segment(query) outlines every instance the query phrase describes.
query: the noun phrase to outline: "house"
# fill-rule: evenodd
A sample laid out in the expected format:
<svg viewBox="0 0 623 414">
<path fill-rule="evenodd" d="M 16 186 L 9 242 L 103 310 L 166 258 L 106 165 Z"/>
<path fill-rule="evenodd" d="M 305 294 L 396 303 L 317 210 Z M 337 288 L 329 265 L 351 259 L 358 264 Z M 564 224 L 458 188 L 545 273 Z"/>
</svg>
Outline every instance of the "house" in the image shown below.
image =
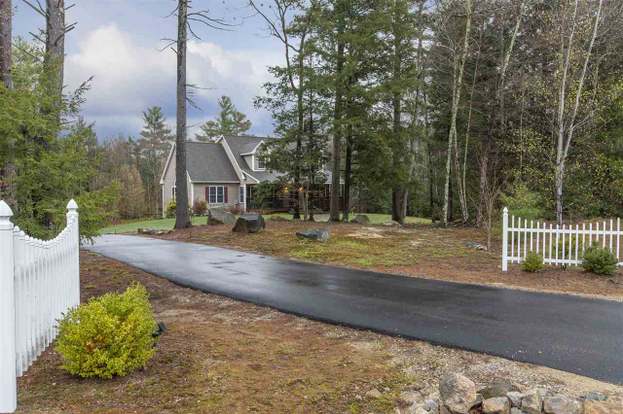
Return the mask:
<svg viewBox="0 0 623 414">
<path fill-rule="evenodd" d="M 224 136 L 213 142 L 202 142 L 190 141 L 186 143 L 188 197 L 190 206 L 199 201 L 206 201 L 208 208 L 220 207 L 235 208 L 245 211 L 261 207 L 277 211 L 288 211 L 298 204 L 297 195 L 290 184 L 283 182 L 284 173 L 268 170 L 260 156 L 265 144 L 277 138 L 249 136 Z M 175 145 L 173 145 L 166 161 L 160 181 L 162 196 L 162 211 L 164 217 L 170 201 L 175 200 L 176 189 L 175 184 Z M 326 179 L 310 186 L 310 204 L 315 211 L 328 211 L 330 202 L 331 172 L 324 167 L 321 175 Z M 257 205 L 255 194 L 256 185 L 264 182 L 279 183 L 273 190 L 272 197 L 261 206 Z M 343 181 L 340 190 L 340 207 L 343 201 Z"/>
<path fill-rule="evenodd" d="M 209 207 L 239 207 L 243 212 L 247 210 L 248 200 L 252 193 L 252 187 L 264 181 L 272 182 L 277 180 L 282 174 L 267 170 L 259 154 L 264 143 L 274 138 L 247 136 L 228 136 L 219 138 L 216 142 L 196 142 L 190 141 L 186 143 L 188 198 L 191 206 L 198 201 L 206 201 Z M 162 193 L 163 216 L 166 212 L 166 207 L 175 197 L 176 192 L 175 181 L 175 145 L 173 145 L 166 161 L 160 182 Z"/>
</svg>

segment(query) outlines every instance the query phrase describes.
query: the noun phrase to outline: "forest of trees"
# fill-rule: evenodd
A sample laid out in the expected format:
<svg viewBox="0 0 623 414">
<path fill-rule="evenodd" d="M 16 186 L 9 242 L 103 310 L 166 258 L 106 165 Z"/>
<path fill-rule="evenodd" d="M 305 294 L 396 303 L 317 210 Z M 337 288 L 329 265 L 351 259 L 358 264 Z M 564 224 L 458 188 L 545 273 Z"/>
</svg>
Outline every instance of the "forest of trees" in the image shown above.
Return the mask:
<svg viewBox="0 0 623 414">
<path fill-rule="evenodd" d="M 586 217 L 623 215 L 623 30 L 623 2 L 611 0 L 265 0 L 249 0 L 248 7 L 281 46 L 284 64 L 267 69 L 273 76 L 254 103 L 272 114 L 277 139 L 269 150 L 268 167 L 284 172 L 300 193 L 295 215 L 308 211 L 310 187 L 326 180 L 321 171 L 332 170 L 331 221 L 347 220 L 351 211 L 388 212 L 401 223 L 407 215 L 429 216 L 445 225 L 452 222 L 489 227 L 503 204 L 530 216 L 562 221 Z M 212 17 L 198 0 L 177 0 L 178 38 L 170 43 L 177 56 L 177 124 L 172 133 L 160 107 L 147 108 L 143 114 L 144 127 L 137 139 L 124 137 L 98 142 L 93 127 L 79 116 L 91 79 L 72 92 L 64 87 L 65 39 L 76 25 L 66 23 L 64 1 L 30 4 L 46 22 L 33 44 L 11 36 L 12 1 L 0 0 L 0 197 L 10 203 L 22 228 L 41 237 L 51 236 L 63 225 L 66 200 L 77 197 L 87 237 L 110 219 L 158 215 L 160 206 L 160 174 L 171 144 L 177 141 L 178 193 L 185 194 L 184 145 L 187 139 L 210 140 L 222 134 L 246 134 L 252 124 L 225 95 L 219 100 L 220 116 L 204 124 L 195 138 L 188 137 L 187 112 L 186 48 L 189 36 L 197 36 L 197 26 L 206 29 L 245 30 L 244 26 L 228 27 L 226 17 Z M 177 228 L 189 225 L 187 200 L 178 200 Z"/>
<path fill-rule="evenodd" d="M 395 220 L 402 222 L 406 214 L 432 217 L 446 224 L 451 220 L 484 226 L 503 203 L 533 211 L 529 215 L 557 220 L 623 214 L 623 31 L 615 29 L 623 23 L 623 2 L 599 0 L 549 1 L 523 0 L 382 0 L 373 2 L 353 0 L 273 0 L 261 3 L 251 0 L 250 5 L 265 21 L 269 32 L 283 44 L 284 64 L 270 69 L 276 80 L 265 85 L 266 93 L 256 103 L 272 112 L 280 139 L 273 152 L 294 152 L 286 164 L 280 155 L 271 160 L 274 168 L 285 169 L 305 193 L 306 183 L 314 182 L 318 166 L 327 163 L 333 172 L 332 220 L 347 219 L 349 208 L 390 212 Z M 337 201 L 340 182 L 344 184 L 344 195 L 351 198 L 340 218 Z"/>
</svg>

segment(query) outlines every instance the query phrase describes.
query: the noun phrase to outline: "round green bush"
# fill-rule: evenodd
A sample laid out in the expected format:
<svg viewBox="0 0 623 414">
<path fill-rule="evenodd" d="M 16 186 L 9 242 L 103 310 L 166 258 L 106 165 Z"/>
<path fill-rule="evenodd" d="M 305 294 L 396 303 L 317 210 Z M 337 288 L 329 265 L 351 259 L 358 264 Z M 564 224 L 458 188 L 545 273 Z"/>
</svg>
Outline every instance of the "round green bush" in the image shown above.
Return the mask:
<svg viewBox="0 0 623 414">
<path fill-rule="evenodd" d="M 615 256 L 607 249 L 593 245 L 584 252 L 583 263 L 583 267 L 586 271 L 601 275 L 612 275 L 616 272 L 617 260 Z"/>
<path fill-rule="evenodd" d="M 175 217 L 176 211 L 176 202 L 175 200 L 171 200 L 168 204 L 166 208 L 166 215 L 168 218 Z"/>
<path fill-rule="evenodd" d="M 59 335 L 56 349 L 63 358 L 63 368 L 70 373 L 85 378 L 96 378 L 109 379 L 115 376 L 124 376 L 145 365 L 154 356 L 154 336 L 157 326 L 146 289 L 141 284 L 135 284 L 127 289 L 123 294 L 108 293 L 70 311 L 59 323 Z"/>
<path fill-rule="evenodd" d="M 531 251 L 527 253 L 527 254 L 522 264 L 522 270 L 529 272 L 538 272 L 544 268 L 544 261 L 543 256 L 535 252 Z"/>
</svg>

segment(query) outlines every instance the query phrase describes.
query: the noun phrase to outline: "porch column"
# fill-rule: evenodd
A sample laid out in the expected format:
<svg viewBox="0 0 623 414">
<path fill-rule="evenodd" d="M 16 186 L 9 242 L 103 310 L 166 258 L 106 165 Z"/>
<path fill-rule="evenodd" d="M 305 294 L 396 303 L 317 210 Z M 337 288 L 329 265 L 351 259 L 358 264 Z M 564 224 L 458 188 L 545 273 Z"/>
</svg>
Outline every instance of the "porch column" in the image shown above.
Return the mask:
<svg viewBox="0 0 623 414">
<path fill-rule="evenodd" d="M 247 213 L 247 190 L 246 181 L 242 183 L 243 193 L 243 212 Z"/>
</svg>

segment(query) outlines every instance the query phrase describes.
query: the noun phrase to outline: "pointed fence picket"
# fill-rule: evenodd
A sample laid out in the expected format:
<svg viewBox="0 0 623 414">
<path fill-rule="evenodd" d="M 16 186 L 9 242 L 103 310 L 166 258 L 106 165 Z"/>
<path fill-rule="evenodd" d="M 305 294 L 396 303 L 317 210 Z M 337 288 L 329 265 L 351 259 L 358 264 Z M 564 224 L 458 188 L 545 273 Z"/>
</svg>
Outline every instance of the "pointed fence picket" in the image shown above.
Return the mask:
<svg viewBox="0 0 623 414">
<path fill-rule="evenodd" d="M 621 239 L 623 239 L 623 232 L 620 218 L 607 220 L 595 223 L 595 228 L 592 222 L 572 225 L 565 224 L 561 226 L 543 222 L 524 219 L 519 217 L 511 216 L 509 221 L 508 209 L 504 207 L 502 220 L 503 230 L 502 263 L 502 270 L 507 272 L 509 263 L 520 263 L 524 261 L 528 252 L 534 252 L 542 255 L 544 263 L 555 265 L 582 265 L 584 252 L 588 247 L 596 245 L 607 249 L 612 252 L 617 259 L 619 266 L 623 266 L 623 258 L 621 254 Z"/>
<path fill-rule="evenodd" d="M 72 199 L 67 206 L 67 225 L 53 240 L 43 241 L 28 236 L 10 221 L 13 213 L 4 201 L 0 201 L 0 413 L 11 413 L 15 411 L 17 398 L 16 387 L 16 378 L 22 376 L 43 351 L 53 342 L 57 334 L 57 321 L 69 309 L 77 306 L 80 302 L 79 269 L 79 241 L 78 206 Z"/>
</svg>

